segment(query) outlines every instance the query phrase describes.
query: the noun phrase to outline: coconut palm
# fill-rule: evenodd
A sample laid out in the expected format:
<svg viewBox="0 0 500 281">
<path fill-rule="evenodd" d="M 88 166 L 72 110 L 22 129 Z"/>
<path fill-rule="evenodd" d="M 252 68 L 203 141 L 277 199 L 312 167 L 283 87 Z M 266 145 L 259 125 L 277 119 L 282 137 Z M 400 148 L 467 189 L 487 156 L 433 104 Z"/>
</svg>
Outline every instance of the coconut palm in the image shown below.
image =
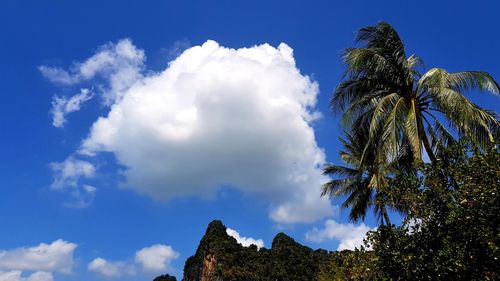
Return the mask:
<svg viewBox="0 0 500 281">
<path fill-rule="evenodd" d="M 336 89 L 331 100 L 333 111 L 343 111 L 343 124 L 352 135 L 358 129 L 354 124 L 362 117 L 369 122 L 368 139 L 364 146 L 361 162 L 365 162 L 366 152 L 374 141 L 379 143 L 376 154 L 379 163 L 389 163 L 400 159 L 398 154 L 402 146 L 409 145 L 413 154 L 412 159 L 421 161 L 424 148 L 431 161 L 436 160 L 435 151 L 437 141 L 446 144 L 454 141 L 454 130 L 460 138 L 465 137 L 480 148 L 487 149 L 494 147 L 498 135 L 500 124 L 495 113 L 481 108 L 469 100 L 463 93 L 470 90 L 478 90 L 499 94 L 500 87 L 488 73 L 480 71 L 468 71 L 451 73 L 441 68 L 433 68 L 422 75 L 417 71 L 423 64 L 421 59 L 414 55 L 406 56 L 403 43 L 396 31 L 388 23 L 382 22 L 374 26 L 361 28 L 356 40 L 364 45 L 359 48 L 348 48 L 343 56 L 347 69 L 343 80 Z M 442 120 L 447 120 L 450 126 L 445 126 Z"/>
<path fill-rule="evenodd" d="M 349 216 L 351 220 L 363 219 L 369 208 L 373 207 L 380 219 L 390 224 L 386 206 L 403 211 L 403 206 L 395 207 L 388 198 L 384 198 L 384 191 L 388 186 L 388 180 L 397 172 L 414 173 L 413 164 L 421 161 L 424 148 L 431 161 L 435 161 L 438 143 L 445 145 L 455 141 L 454 134 L 450 129 L 454 129 L 459 138 L 466 138 L 479 147 L 484 149 L 493 148 L 498 139 L 500 124 L 495 113 L 481 108 L 470 101 L 463 93 L 473 89 L 499 94 L 499 86 L 488 73 L 479 71 L 470 71 L 450 73 L 441 68 L 434 68 L 421 75 L 417 70 L 423 66 L 422 60 L 414 55 L 406 56 L 403 43 L 395 30 L 388 23 L 382 22 L 374 26 L 363 28 L 359 31 L 357 40 L 365 45 L 360 48 L 350 48 L 345 51 L 344 58 L 347 68 L 343 81 L 337 87 L 331 100 L 333 111 L 343 111 L 343 123 L 346 129 L 346 139 L 341 139 L 344 149 L 340 152 L 340 156 L 345 165 L 327 165 L 324 169 L 325 174 L 337 177 L 323 185 L 322 194 L 332 197 L 347 197 L 341 207 L 352 209 Z M 450 126 L 445 126 L 442 120 L 447 120 Z"/>
<path fill-rule="evenodd" d="M 389 176 L 397 170 L 407 173 L 414 172 L 411 166 L 406 163 L 412 163 L 411 159 L 402 158 L 413 156 L 409 147 L 404 145 L 398 154 L 402 161 L 392 162 L 399 165 L 397 167 L 377 162 L 376 154 L 378 142 L 371 142 L 369 149 L 365 150 L 366 144 L 369 139 L 369 123 L 367 119 L 359 118 L 355 124 L 358 129 L 354 132 L 345 132 L 345 139 L 340 139 L 344 149 L 340 151 L 340 157 L 346 166 L 329 164 L 324 167 L 323 174 L 335 177 L 341 177 L 330 180 L 322 186 L 322 196 L 339 197 L 346 197 L 345 201 L 340 205 L 344 208 L 350 208 L 349 220 L 354 221 L 363 220 L 369 208 L 373 207 L 376 214 L 381 222 L 385 221 L 385 225 L 390 225 L 390 220 L 388 215 L 386 206 L 387 204 L 394 209 L 401 211 L 400 209 L 390 205 L 388 200 L 384 196 L 382 191 L 386 188 L 388 184 Z"/>
</svg>

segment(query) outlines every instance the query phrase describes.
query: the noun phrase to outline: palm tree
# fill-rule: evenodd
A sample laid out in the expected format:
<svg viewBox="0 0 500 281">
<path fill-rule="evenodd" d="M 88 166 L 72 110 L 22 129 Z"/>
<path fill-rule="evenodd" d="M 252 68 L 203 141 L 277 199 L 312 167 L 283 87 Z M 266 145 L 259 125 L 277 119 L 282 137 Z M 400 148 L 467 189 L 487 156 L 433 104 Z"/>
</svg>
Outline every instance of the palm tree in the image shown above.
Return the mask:
<svg viewBox="0 0 500 281">
<path fill-rule="evenodd" d="M 378 142 L 371 142 L 369 149 L 365 150 L 365 146 L 369 139 L 368 129 L 370 124 L 367 119 L 359 118 L 355 124 L 357 131 L 350 133 L 345 131 L 346 139 L 340 139 L 344 148 L 339 154 L 341 159 L 346 166 L 329 164 L 324 167 L 323 174 L 331 176 L 341 176 L 326 183 L 322 187 L 322 196 L 328 195 L 330 198 L 347 196 L 341 206 L 344 208 L 350 208 L 349 220 L 354 221 L 363 220 L 369 208 L 374 206 L 374 210 L 380 221 L 387 225 L 391 225 L 386 206 L 387 205 L 399 211 L 405 211 L 400 208 L 390 204 L 382 192 L 388 185 L 389 176 L 397 170 L 407 173 L 414 172 L 411 166 L 406 163 L 412 163 L 411 159 L 402 159 L 413 156 L 408 146 L 404 147 L 399 154 L 401 161 L 393 162 L 399 166 L 397 167 L 377 162 L 376 154 Z"/>
<path fill-rule="evenodd" d="M 495 113 L 481 108 L 473 103 L 463 95 L 464 91 L 477 89 L 498 94 L 500 87 L 488 73 L 476 71 L 450 73 L 440 68 L 433 68 L 422 75 L 417 71 L 424 63 L 416 55 L 406 56 L 403 44 L 398 34 L 389 24 L 382 22 L 374 26 L 362 28 L 359 32 L 357 40 L 365 45 L 361 48 L 350 48 L 345 51 L 344 58 L 347 68 L 343 81 L 337 87 L 331 100 L 332 110 L 343 112 L 343 123 L 346 129 L 346 139 L 341 139 L 344 149 L 339 155 L 346 166 L 328 164 L 324 169 L 324 174 L 340 177 L 325 183 L 322 188 L 322 195 L 333 197 L 347 196 L 341 207 L 352 209 L 349 216 L 354 221 L 364 218 L 368 209 L 372 206 L 380 219 L 390 224 L 386 206 L 404 212 L 404 206 L 391 204 L 391 199 L 384 197 L 384 191 L 388 186 L 388 181 L 396 172 L 415 173 L 414 164 L 422 161 L 422 154 L 424 149 L 432 162 L 436 161 L 437 143 L 446 145 L 455 141 L 453 134 L 441 121 L 448 120 L 451 128 L 455 129 L 460 138 L 467 138 L 474 144 L 484 149 L 493 148 L 500 132 L 500 124 Z"/>
<path fill-rule="evenodd" d="M 469 71 L 450 73 L 441 68 L 433 68 L 422 75 L 416 70 L 423 65 L 421 59 L 414 55 L 406 56 L 403 43 L 396 31 L 388 23 L 380 22 L 375 26 L 371 26 L 360 29 L 357 40 L 365 45 L 360 48 L 347 48 L 343 57 L 347 67 L 343 81 L 336 88 L 331 101 L 333 111 L 343 111 L 343 124 L 352 133 L 359 128 L 354 125 L 358 119 L 363 118 L 369 122 L 368 139 L 364 146 L 365 152 L 375 141 L 379 143 L 376 154 L 379 163 L 389 163 L 399 159 L 398 153 L 404 145 L 410 145 L 414 161 L 421 161 L 423 148 L 432 162 L 435 158 L 436 143 L 441 142 L 445 144 L 454 141 L 453 133 L 442 123 L 443 119 L 447 120 L 451 128 L 455 129 L 460 138 L 465 137 L 474 144 L 484 149 L 495 147 L 495 142 L 498 138 L 500 124 L 495 113 L 481 108 L 464 96 L 465 91 L 477 89 L 499 95 L 500 87 L 488 73 L 479 71 Z M 364 162 L 366 153 L 363 153 L 359 161 Z"/>
</svg>

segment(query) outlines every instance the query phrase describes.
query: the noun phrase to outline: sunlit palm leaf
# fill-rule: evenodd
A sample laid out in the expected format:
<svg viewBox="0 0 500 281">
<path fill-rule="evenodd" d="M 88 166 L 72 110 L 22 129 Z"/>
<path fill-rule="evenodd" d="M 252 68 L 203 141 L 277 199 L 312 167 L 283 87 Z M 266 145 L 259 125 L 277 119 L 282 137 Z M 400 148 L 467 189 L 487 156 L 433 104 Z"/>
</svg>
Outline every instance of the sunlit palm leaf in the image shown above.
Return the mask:
<svg viewBox="0 0 500 281">
<path fill-rule="evenodd" d="M 391 162 L 397 158 L 398 152 L 400 145 L 400 141 L 402 129 L 408 110 L 403 98 L 399 98 L 390 113 L 385 120 L 383 131 L 380 138 L 381 147 L 377 152 L 377 158 L 379 163 L 384 163 Z"/>
<path fill-rule="evenodd" d="M 496 82 L 488 73 L 479 71 L 467 71 L 465 72 L 448 73 L 446 80 L 447 83 L 450 88 L 460 92 L 472 90 L 476 90 L 485 91 L 496 94 L 500 94 L 500 87 Z"/>
<path fill-rule="evenodd" d="M 417 159 L 421 159 L 421 149 L 420 145 L 421 141 L 421 138 L 419 134 L 419 121 L 418 119 L 416 105 L 414 100 L 412 100 L 409 108 L 408 113 L 404 127 L 405 128 L 405 132 L 412 150 Z"/>
</svg>

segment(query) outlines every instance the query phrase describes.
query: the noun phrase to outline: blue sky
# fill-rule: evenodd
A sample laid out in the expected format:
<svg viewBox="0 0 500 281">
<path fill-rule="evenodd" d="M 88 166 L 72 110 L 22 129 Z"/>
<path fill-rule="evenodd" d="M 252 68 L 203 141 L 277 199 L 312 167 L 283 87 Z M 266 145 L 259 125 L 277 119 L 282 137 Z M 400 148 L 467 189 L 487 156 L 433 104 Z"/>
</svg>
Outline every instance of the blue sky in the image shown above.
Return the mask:
<svg viewBox="0 0 500 281">
<path fill-rule="evenodd" d="M 317 166 L 325 162 L 338 162 L 339 121 L 328 112 L 328 99 L 344 72 L 340 58 L 343 48 L 352 47 L 356 29 L 383 20 L 392 24 L 404 40 L 408 54 L 415 53 L 424 59 L 426 68 L 440 66 L 450 71 L 483 70 L 500 80 L 498 22 L 499 1 L 421 1 L 413 3 L 402 1 L 85 1 L 23 1 L 5 0 L 0 3 L 0 68 L 2 100 L 0 114 L 1 195 L 0 200 L 0 277 L 10 273 L 10 280 L 107 280 L 117 276 L 121 280 L 150 280 L 161 272 L 181 276 L 185 259 L 193 254 L 207 224 L 214 219 L 219 219 L 242 236 L 261 240 L 268 247 L 277 232 L 284 231 L 302 243 L 331 250 L 351 246 L 357 234 L 377 225 L 370 215 L 364 225 L 348 223 L 346 210 L 338 211 L 337 203 L 316 198 L 322 178 Z M 470 98 L 482 106 L 499 112 L 498 97 L 472 92 Z M 44 254 L 40 263 L 30 259 L 36 250 Z M 23 267 L 12 260 L 29 260 Z"/>
</svg>

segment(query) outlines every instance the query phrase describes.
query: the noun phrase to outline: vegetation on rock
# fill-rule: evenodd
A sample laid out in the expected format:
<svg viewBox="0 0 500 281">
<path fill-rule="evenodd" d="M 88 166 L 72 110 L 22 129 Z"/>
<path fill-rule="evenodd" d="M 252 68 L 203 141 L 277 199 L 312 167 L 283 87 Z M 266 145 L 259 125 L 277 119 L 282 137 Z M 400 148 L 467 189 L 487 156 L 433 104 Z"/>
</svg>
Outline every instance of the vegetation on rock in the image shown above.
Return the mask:
<svg viewBox="0 0 500 281">
<path fill-rule="evenodd" d="M 237 243 L 235 239 L 227 234 L 225 226 L 217 220 L 210 223 L 205 235 L 202 239 L 195 255 L 188 259 L 185 266 L 183 281 L 207 280 L 240 281 L 295 280 L 299 281 L 314 280 L 320 271 L 320 267 L 329 259 L 329 253 L 322 250 L 315 251 L 299 244 L 283 233 L 280 233 L 274 238 L 271 249 L 258 249 L 255 245 L 244 247 Z"/>
<path fill-rule="evenodd" d="M 155 278 L 153 281 L 177 281 L 176 277 L 168 275 L 167 273 L 166 275 L 162 275 Z"/>
</svg>

